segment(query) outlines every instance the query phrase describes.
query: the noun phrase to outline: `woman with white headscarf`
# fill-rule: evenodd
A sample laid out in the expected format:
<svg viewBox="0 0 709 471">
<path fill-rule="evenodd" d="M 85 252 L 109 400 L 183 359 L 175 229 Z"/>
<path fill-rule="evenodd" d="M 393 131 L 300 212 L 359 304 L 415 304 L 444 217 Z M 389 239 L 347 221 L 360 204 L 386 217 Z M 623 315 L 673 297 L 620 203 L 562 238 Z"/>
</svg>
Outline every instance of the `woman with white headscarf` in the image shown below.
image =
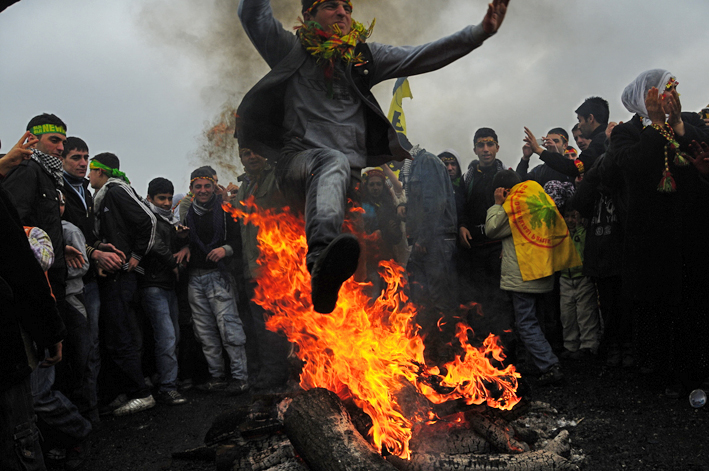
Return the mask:
<svg viewBox="0 0 709 471">
<path fill-rule="evenodd" d="M 669 71 L 654 69 L 643 73 L 623 90 L 622 101 L 626 108 L 635 115 L 630 121 L 616 126 L 612 133 L 608 157 L 623 176 L 627 199 L 627 214 L 624 222 L 625 234 L 622 284 L 632 306 L 634 336 L 638 366 L 657 380 L 669 396 L 676 396 L 685 390 L 696 387 L 709 376 L 709 292 L 706 285 L 709 266 L 709 147 L 692 146 L 692 141 L 709 142 L 706 126 L 696 113 L 683 113 L 676 88 L 679 82 Z"/>
</svg>

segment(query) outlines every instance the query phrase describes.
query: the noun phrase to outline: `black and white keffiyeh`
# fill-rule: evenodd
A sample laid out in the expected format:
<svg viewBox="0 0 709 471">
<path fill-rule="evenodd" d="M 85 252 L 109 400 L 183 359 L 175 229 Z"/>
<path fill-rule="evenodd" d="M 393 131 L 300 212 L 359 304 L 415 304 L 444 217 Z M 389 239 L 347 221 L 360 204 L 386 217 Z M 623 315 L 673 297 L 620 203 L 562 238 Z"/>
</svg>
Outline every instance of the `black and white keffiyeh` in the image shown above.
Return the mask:
<svg viewBox="0 0 709 471">
<path fill-rule="evenodd" d="M 32 149 L 32 160 L 36 161 L 43 169 L 46 172 L 53 177 L 58 188 L 63 188 L 64 184 L 63 173 L 63 168 L 61 160 L 58 158 L 42 152 L 36 149 Z"/>
</svg>

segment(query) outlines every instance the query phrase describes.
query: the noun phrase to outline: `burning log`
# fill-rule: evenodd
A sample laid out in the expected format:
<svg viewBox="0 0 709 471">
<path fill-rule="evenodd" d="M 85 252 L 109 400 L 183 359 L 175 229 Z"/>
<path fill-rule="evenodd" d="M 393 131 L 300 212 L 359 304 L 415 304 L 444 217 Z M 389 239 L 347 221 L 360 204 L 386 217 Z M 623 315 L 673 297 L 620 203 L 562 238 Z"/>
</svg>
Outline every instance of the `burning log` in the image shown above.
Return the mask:
<svg viewBox="0 0 709 471">
<path fill-rule="evenodd" d="M 467 429 L 453 430 L 446 433 L 426 434 L 417 434 L 412 440 L 410 444 L 412 451 L 419 454 L 434 453 L 438 453 L 451 455 L 470 454 L 486 454 L 491 452 L 491 447 L 489 442 L 471 430 Z"/>
<path fill-rule="evenodd" d="M 386 458 L 400 471 L 490 471 L 494 470 L 517 471 L 564 471 L 579 470 L 576 466 L 557 454 L 544 450 L 515 455 L 504 454 L 474 455 L 413 454 L 410 460 L 406 460 L 393 456 Z"/>
<path fill-rule="evenodd" d="M 466 418 L 470 423 L 472 429 L 478 434 L 486 439 L 497 450 L 504 453 L 516 454 L 526 452 L 530 450 L 527 444 L 519 441 L 514 438 L 514 431 L 509 425 L 503 426 L 497 426 L 494 422 L 479 414 L 471 415 L 466 413 Z"/>
<path fill-rule="evenodd" d="M 286 432 L 298 453 L 313 471 L 395 471 L 393 465 L 384 460 L 355 429 L 347 412 L 336 394 L 321 388 L 317 388 L 308 391 L 294 399 L 284 416 Z"/>
</svg>

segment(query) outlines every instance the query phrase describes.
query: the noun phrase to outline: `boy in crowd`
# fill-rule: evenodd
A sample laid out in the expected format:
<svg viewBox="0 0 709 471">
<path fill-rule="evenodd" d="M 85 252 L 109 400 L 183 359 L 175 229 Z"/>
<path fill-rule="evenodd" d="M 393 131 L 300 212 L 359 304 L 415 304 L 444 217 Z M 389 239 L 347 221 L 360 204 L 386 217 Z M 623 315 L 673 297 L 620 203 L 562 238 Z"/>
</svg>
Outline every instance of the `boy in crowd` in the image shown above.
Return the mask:
<svg viewBox="0 0 709 471">
<path fill-rule="evenodd" d="M 148 185 L 147 205 L 156 217 L 156 242 L 151 251 L 141 261 L 141 265 L 144 269 L 144 274 L 138 278 L 143 305 L 152 325 L 155 343 L 155 356 L 159 387 L 156 397 L 157 401 L 170 405 L 180 405 L 186 403 L 186 399 L 178 392 L 176 386 L 178 371 L 176 347 L 179 340 L 178 306 L 175 288 L 177 273 L 177 263 L 173 255 L 180 226 L 177 216 L 172 212 L 172 203 L 174 191 L 173 184 L 167 179 L 158 177 L 152 180 Z"/>
<path fill-rule="evenodd" d="M 247 379 L 246 338 L 237 308 L 235 284 L 230 267 L 235 248 L 240 250 L 241 244 L 239 226 L 222 208 L 222 198 L 215 193 L 216 184 L 213 173 L 203 167 L 192 172 L 190 179 L 190 190 L 195 197 L 184 220 L 189 228 L 189 244 L 176 254 L 177 263 L 188 262 L 189 283 L 188 292 L 193 319 L 194 329 L 207 361 L 211 379 L 198 387 L 206 391 L 226 390 L 231 394 L 242 394 L 249 388 Z M 222 349 L 223 347 L 229 356 L 231 381 L 227 384 Z"/>
<path fill-rule="evenodd" d="M 141 361 L 142 337 L 132 304 L 137 288 L 136 273 L 143 273 L 143 268 L 138 266 L 141 259 L 152 249 L 155 239 L 155 216 L 142 202 L 124 173 L 119 170 L 120 162 L 117 156 L 111 153 L 100 153 L 90 161 L 89 183 L 96 191 L 94 198 L 96 221 L 96 229 L 100 241 L 109 243 L 125 255 L 126 260 L 121 269 L 99 280 L 102 313 L 101 317 L 107 351 L 126 381 L 124 389 L 115 393 L 126 393 L 128 400 L 112 412 L 117 416 L 135 413 L 154 407 L 155 401 L 144 379 Z"/>
<path fill-rule="evenodd" d="M 521 181 L 517 173 L 511 170 L 502 170 L 495 175 L 493 182 L 495 204 L 488 209 L 485 232 L 489 238 L 502 239 L 502 262 L 500 287 L 512 295 L 517 333 L 536 366 L 541 372 L 539 384 L 549 384 L 561 382 L 564 377 L 557 358 L 539 325 L 536 314 L 539 295 L 551 291 L 554 285 L 554 267 L 544 273 L 537 273 L 533 276 L 524 276 L 520 267 L 523 262 L 528 263 L 532 260 L 519 260 L 517 246 L 512 230 L 510 219 L 516 218 L 511 207 L 508 212 L 503 206 L 512 188 Z M 562 219 L 553 203 L 544 202 L 543 209 L 557 213 L 558 219 Z M 538 187 L 537 196 L 544 193 L 542 188 L 534 182 L 526 183 Z"/>
</svg>

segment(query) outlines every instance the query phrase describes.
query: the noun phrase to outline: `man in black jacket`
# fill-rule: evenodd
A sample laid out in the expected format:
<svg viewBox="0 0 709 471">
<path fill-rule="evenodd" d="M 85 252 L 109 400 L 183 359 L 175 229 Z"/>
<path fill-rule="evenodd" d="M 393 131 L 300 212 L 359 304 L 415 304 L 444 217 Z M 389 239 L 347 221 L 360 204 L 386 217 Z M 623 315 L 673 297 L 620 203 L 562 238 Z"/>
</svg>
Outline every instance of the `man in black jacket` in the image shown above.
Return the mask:
<svg viewBox="0 0 709 471">
<path fill-rule="evenodd" d="M 89 152 L 87 144 L 79 137 L 67 137 L 61 157 L 63 169 L 64 191 L 66 203 L 62 218 L 78 227 L 86 240 L 86 252 L 93 266 L 83 278 L 84 288 L 83 298 L 87 314 L 87 330 L 79 336 L 71 336 L 72 340 L 84 343 L 85 356 L 81 387 L 70 397 L 85 417 L 93 422 L 99 422 L 96 383 L 100 367 L 99 336 L 98 320 L 100 308 L 100 300 L 96 278 L 96 267 L 108 272 L 114 272 L 120 268 L 125 257 L 122 253 L 116 253 L 114 248 L 108 244 L 103 244 L 100 251 L 95 246 L 93 199 L 89 189 L 89 182 L 86 176 L 88 168 Z"/>
<path fill-rule="evenodd" d="M 155 237 L 155 216 L 141 201 L 124 173 L 119 170 L 120 163 L 118 157 L 110 153 L 97 154 L 91 161 L 89 177 L 90 184 L 96 191 L 94 198 L 96 218 L 96 230 L 99 240 L 104 243 L 109 243 L 125 254 L 127 259 L 121 269 L 99 280 L 102 311 L 101 316 L 106 335 L 105 342 L 108 352 L 125 378 L 125 390 L 116 393 L 125 392 L 130 400 L 113 411 L 114 415 L 124 415 L 139 412 L 153 407 L 155 402 L 144 380 L 141 363 L 142 338 L 132 304 L 137 290 L 136 273 L 144 273 L 138 262 L 153 248 Z"/>
<path fill-rule="evenodd" d="M 152 325 L 155 341 L 155 357 L 159 388 L 156 397 L 157 401 L 170 405 L 178 405 L 186 403 L 186 399 L 177 391 L 178 362 L 176 349 L 180 334 L 178 318 L 179 312 L 176 291 L 177 263 L 174 256 L 177 242 L 177 232 L 181 227 L 178 219 L 171 209 L 174 192 L 173 184 L 167 179 L 159 177 L 152 180 L 148 187 L 147 204 L 156 217 L 156 242 L 151 251 L 142 259 L 140 264 L 144 269 L 144 274 L 138 278 L 143 305 Z"/>
<path fill-rule="evenodd" d="M 496 157 L 500 148 L 496 132 L 490 128 L 480 128 L 474 134 L 474 151 L 479 160 L 471 162 L 465 176 L 466 202 L 462 217 L 458 224 L 458 233 L 464 267 L 460 278 L 462 302 L 474 301 L 481 304 L 484 316 L 470 316 L 469 320 L 476 333 L 483 338 L 490 332 L 500 336 L 509 354 L 513 353 L 514 335 L 510 334 L 514 318 L 511 296 L 500 288 L 502 244 L 500 240 L 487 238 L 484 229 L 488 208 L 494 205 L 494 188 L 492 184 L 495 175 L 504 169 L 504 165 Z"/>
<path fill-rule="evenodd" d="M 45 469 L 39 438 L 30 383 L 30 372 L 37 367 L 38 353 L 48 350 L 50 356 L 44 360 L 43 366 L 52 366 L 62 359 L 62 340 L 66 334 L 66 330 L 57 310 L 49 285 L 31 249 L 18 214 L 14 207 L 10 197 L 2 185 L 0 189 L 0 287 L 0 303 L 3 307 L 0 319 L 0 417 L 0 469 L 9 470 Z M 33 342 L 36 348 L 28 348 Z"/>
<path fill-rule="evenodd" d="M 575 111 L 578 119 L 578 126 L 583 137 L 591 140 L 587 149 L 583 150 L 576 160 L 570 160 L 561 153 L 538 149 L 541 160 L 555 170 L 573 178 L 581 176 L 592 167 L 596 159 L 604 153 L 606 148 L 606 139 L 605 132 L 609 118 L 609 109 L 608 102 L 600 97 L 590 97 Z M 526 126 L 524 142 L 535 148 L 536 139 L 533 133 Z"/>
</svg>

